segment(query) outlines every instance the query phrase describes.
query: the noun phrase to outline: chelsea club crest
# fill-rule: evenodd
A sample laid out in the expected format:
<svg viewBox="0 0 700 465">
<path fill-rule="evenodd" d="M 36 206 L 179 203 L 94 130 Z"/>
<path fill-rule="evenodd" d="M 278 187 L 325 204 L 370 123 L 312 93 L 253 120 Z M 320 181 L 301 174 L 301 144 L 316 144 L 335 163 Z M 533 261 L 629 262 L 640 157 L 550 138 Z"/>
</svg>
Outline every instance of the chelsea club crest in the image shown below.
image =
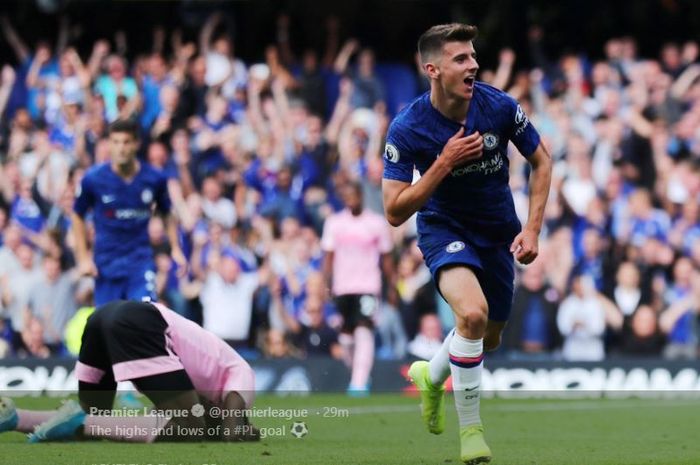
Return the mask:
<svg viewBox="0 0 700 465">
<path fill-rule="evenodd" d="M 150 204 L 153 200 L 153 194 L 151 190 L 147 188 L 142 191 L 141 195 L 141 199 L 144 204 Z"/>
<path fill-rule="evenodd" d="M 464 242 L 460 241 L 456 241 L 449 243 L 445 250 L 449 253 L 456 253 L 464 249 L 466 247 L 465 246 Z"/>
<path fill-rule="evenodd" d="M 492 133 L 488 132 L 484 134 L 483 138 L 484 146 L 486 150 L 491 150 L 495 149 L 498 145 L 499 144 L 499 140 L 498 136 Z"/>
</svg>

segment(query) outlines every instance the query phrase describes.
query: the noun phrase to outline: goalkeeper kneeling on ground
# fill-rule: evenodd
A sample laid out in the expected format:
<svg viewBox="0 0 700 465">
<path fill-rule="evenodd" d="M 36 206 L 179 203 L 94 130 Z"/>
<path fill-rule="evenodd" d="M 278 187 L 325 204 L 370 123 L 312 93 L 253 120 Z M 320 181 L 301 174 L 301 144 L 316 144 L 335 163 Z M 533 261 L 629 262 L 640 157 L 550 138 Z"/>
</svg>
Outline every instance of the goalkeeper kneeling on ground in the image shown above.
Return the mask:
<svg viewBox="0 0 700 465">
<path fill-rule="evenodd" d="M 17 409 L 9 398 L 0 398 L 0 431 L 17 431 L 29 433 L 29 442 L 92 438 L 137 442 L 222 440 L 227 441 L 254 441 L 259 439 L 258 430 L 249 423 L 244 410 L 251 408 L 254 398 L 254 372 L 247 362 L 232 348 L 218 337 L 160 304 L 128 301 L 115 301 L 98 308 L 87 321 L 75 373 L 79 381 L 79 403 L 71 400 L 56 411 L 34 411 Z M 112 409 L 117 386 L 119 381 L 131 381 L 136 388 L 153 402 L 155 409 L 142 412 Z"/>
</svg>

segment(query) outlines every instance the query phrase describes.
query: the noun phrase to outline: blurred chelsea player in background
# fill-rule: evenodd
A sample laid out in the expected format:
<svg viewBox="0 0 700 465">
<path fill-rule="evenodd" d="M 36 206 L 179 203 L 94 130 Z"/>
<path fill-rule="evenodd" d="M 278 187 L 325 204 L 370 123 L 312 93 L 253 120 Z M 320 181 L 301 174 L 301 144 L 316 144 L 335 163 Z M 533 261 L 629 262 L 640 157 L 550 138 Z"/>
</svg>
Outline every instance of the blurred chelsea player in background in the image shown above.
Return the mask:
<svg viewBox="0 0 700 465">
<path fill-rule="evenodd" d="M 109 127 L 110 162 L 95 166 L 86 173 L 82 180 L 79 193 L 75 201 L 72 219 L 75 236 L 77 261 L 82 274 L 96 276 L 94 305 L 98 306 L 117 299 L 143 300 L 148 299 L 155 300 L 155 276 L 153 255 L 148 235 L 148 226 L 154 205 L 159 212 L 167 216 L 167 225 L 172 257 L 183 270 L 186 265 L 186 259 L 179 245 L 176 220 L 171 211 L 166 178 L 153 168 L 137 160 L 136 155 L 139 144 L 137 125 L 130 121 L 118 120 Z M 85 218 L 90 210 L 95 230 L 95 240 L 93 257 L 89 254 Z"/>
</svg>

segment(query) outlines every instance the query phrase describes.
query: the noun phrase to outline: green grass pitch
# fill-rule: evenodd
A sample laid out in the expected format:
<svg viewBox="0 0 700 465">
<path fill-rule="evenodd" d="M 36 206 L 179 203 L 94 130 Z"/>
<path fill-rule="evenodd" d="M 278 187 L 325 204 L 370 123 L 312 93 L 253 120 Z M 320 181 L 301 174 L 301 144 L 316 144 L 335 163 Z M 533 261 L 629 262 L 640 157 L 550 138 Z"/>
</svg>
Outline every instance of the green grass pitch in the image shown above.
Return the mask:
<svg viewBox="0 0 700 465">
<path fill-rule="evenodd" d="M 128 444 L 98 441 L 42 444 L 27 444 L 23 435 L 16 433 L 0 434 L 0 463 L 4 465 L 153 464 L 169 465 L 280 464 L 289 465 L 382 464 L 459 464 L 456 417 L 451 397 L 448 401 L 448 427 L 442 435 L 437 436 L 427 433 L 420 422 L 416 398 L 395 394 L 379 394 L 363 399 L 352 399 L 342 395 L 317 394 L 307 397 L 283 397 L 259 396 L 255 408 L 308 409 L 308 418 L 297 418 L 307 423 L 308 435 L 296 439 L 290 432 L 293 421 L 271 418 L 255 419 L 256 426 L 271 428 L 270 433 L 284 432 L 284 436 L 270 436 L 257 443 Z M 700 464 L 700 401 L 647 399 L 559 400 L 483 399 L 482 418 L 485 423 L 488 441 L 494 453 L 493 465 L 639 465 L 645 464 L 686 465 Z M 59 405 L 58 398 L 16 398 L 17 406 L 27 408 L 53 408 Z"/>
</svg>

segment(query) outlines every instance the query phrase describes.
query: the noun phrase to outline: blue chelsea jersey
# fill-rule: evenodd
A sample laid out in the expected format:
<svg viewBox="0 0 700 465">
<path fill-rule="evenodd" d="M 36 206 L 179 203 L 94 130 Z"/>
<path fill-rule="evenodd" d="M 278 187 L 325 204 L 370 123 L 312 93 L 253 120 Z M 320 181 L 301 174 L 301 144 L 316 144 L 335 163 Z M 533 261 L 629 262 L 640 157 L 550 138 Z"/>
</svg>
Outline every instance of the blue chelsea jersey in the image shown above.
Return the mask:
<svg viewBox="0 0 700 465">
<path fill-rule="evenodd" d="M 512 141 L 524 157 L 529 157 L 539 145 L 540 138 L 517 101 L 504 92 L 477 81 L 464 124 L 465 136 L 478 131 L 483 137 L 483 157 L 455 168 L 444 179 L 418 214 L 418 234 L 428 228 L 452 227 L 468 231 L 470 240 L 480 246 L 500 245 L 511 241 L 520 229 L 509 185 L 509 161 L 507 155 L 508 141 Z M 384 178 L 412 183 L 414 166 L 423 175 L 437 158 L 448 141 L 459 129 L 461 124 L 447 118 L 431 105 L 429 91 L 416 99 L 401 111 L 392 122 L 389 128 L 384 156 Z"/>
<path fill-rule="evenodd" d="M 160 212 L 169 212 L 171 206 L 167 191 L 167 181 L 165 176 L 150 166 L 142 163 L 139 171 L 131 181 L 126 182 L 113 171 L 110 165 L 106 163 L 91 168 L 83 177 L 79 193 L 75 200 L 74 211 L 83 218 L 91 209 L 95 231 L 95 242 L 94 259 L 100 275 L 106 278 L 116 278 L 127 277 L 133 272 L 142 271 L 145 264 L 152 262 L 153 258 L 148 232 L 148 224 L 151 217 L 153 204 Z"/>
</svg>

